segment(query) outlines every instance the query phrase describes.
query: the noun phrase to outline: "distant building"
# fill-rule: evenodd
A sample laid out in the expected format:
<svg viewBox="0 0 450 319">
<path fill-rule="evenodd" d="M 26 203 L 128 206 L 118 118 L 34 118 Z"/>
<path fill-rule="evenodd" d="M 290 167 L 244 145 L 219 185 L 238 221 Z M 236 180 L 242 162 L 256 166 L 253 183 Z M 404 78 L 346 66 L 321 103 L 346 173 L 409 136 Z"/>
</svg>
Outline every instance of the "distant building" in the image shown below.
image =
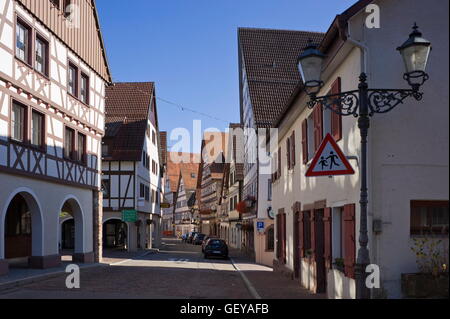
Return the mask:
<svg viewBox="0 0 450 319">
<path fill-rule="evenodd" d="M 116 83 L 106 89 L 106 134 L 103 140 L 103 176 L 102 180 L 103 192 L 103 244 L 105 248 L 112 248 L 123 247 L 130 251 L 158 246 L 160 242 L 160 217 L 161 213 L 160 206 L 163 192 L 162 185 L 162 175 L 163 169 L 161 165 L 162 158 L 159 143 L 158 121 L 154 83 L 150 82 L 141 83 Z M 124 219 L 126 213 L 136 212 L 135 219 Z"/>
<path fill-rule="evenodd" d="M 247 212 L 242 215 L 243 223 L 243 244 L 248 253 L 255 257 L 256 262 L 272 266 L 273 261 L 272 240 L 273 223 L 272 194 L 272 170 L 270 166 L 270 149 L 258 143 L 258 136 L 268 136 L 266 129 L 272 128 L 272 122 L 278 117 L 300 79 L 296 64 L 299 53 L 303 49 L 309 38 L 316 40 L 321 39 L 322 33 L 298 31 L 246 28 L 238 28 L 238 41 L 240 93 L 240 112 L 241 122 L 246 133 L 244 143 L 244 171 L 243 198 L 247 203 Z M 264 222 L 264 228 L 259 232 L 255 231 L 257 222 Z M 251 129 L 256 134 L 249 134 Z"/>
<path fill-rule="evenodd" d="M 199 163 L 184 163 L 180 165 L 180 172 L 177 193 L 176 191 L 175 210 L 175 234 L 179 235 L 198 230 L 195 220 L 196 216 L 198 219 L 198 213 L 195 208 L 196 196 L 196 191 L 198 172 Z"/>
</svg>

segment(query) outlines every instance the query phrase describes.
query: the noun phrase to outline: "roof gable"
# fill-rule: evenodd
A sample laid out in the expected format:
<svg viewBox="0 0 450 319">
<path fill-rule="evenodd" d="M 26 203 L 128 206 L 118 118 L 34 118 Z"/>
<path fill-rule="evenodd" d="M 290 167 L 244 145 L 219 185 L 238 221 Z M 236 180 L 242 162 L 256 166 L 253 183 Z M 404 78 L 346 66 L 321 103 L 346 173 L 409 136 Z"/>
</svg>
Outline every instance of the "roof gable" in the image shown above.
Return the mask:
<svg viewBox="0 0 450 319">
<path fill-rule="evenodd" d="M 238 28 L 239 53 L 241 62 L 245 69 L 251 102 L 257 127 L 271 127 L 272 123 L 280 114 L 284 106 L 301 79 L 297 66 L 297 60 L 300 53 L 306 46 L 309 39 L 311 39 L 315 42 L 320 43 L 324 33 L 315 32 L 284 30 L 245 28 Z"/>
<path fill-rule="evenodd" d="M 149 112 L 154 90 L 154 83 L 150 82 L 134 83 L 116 83 L 106 88 L 106 98 L 105 109 L 106 113 L 105 124 L 106 128 L 105 141 L 109 146 L 111 158 L 118 160 L 131 160 L 138 161 L 141 157 L 149 116 Z"/>
<path fill-rule="evenodd" d="M 47 0 L 17 0 L 42 23 L 48 28 L 63 42 L 69 47 L 104 80 L 109 83 L 112 81 L 107 59 L 106 51 L 100 29 L 99 19 L 96 7 L 95 0 L 80 0 L 72 1 L 79 7 L 79 22 L 77 27 L 73 27 L 64 16 L 62 13 L 62 0 L 60 5 L 60 9 L 55 8 L 51 2 Z"/>
</svg>

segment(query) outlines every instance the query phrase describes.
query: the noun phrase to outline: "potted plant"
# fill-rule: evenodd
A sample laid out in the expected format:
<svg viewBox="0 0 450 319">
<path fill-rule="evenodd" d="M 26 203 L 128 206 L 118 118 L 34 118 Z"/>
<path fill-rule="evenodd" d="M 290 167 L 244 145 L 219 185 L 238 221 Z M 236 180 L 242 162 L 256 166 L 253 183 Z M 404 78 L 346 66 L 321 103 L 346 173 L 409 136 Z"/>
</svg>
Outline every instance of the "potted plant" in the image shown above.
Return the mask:
<svg viewBox="0 0 450 319">
<path fill-rule="evenodd" d="M 344 259 L 342 258 L 335 258 L 334 262 L 333 263 L 333 269 L 335 269 L 339 271 L 344 273 L 345 271 L 345 266 Z"/>
<path fill-rule="evenodd" d="M 411 248 L 416 257 L 416 262 L 420 273 L 401 274 L 402 291 L 406 297 L 413 298 L 431 298 L 448 297 L 449 276 L 448 273 L 448 249 L 443 244 L 443 240 L 427 236 L 418 237 L 413 239 L 413 244 Z"/>
</svg>

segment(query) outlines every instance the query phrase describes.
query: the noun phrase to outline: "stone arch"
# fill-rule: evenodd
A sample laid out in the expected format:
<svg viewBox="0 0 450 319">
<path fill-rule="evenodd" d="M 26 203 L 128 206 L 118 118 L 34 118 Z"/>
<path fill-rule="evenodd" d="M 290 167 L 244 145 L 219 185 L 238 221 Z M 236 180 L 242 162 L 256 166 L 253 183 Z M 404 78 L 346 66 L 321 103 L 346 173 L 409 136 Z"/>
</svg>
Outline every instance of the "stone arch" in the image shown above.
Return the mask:
<svg viewBox="0 0 450 319">
<path fill-rule="evenodd" d="M 86 233 L 85 226 L 86 228 L 84 213 L 81 206 L 79 201 L 74 195 L 69 195 L 64 198 L 59 206 L 60 207 L 58 215 L 58 231 L 59 237 L 62 231 L 61 227 L 63 223 L 73 218 L 75 226 L 75 230 L 74 251 L 75 254 L 82 254 L 87 252 L 86 247 L 85 233 Z M 61 212 L 67 213 L 71 216 L 61 217 Z M 58 247 L 60 241 L 58 239 Z"/>
<path fill-rule="evenodd" d="M 37 196 L 29 187 L 22 187 L 15 190 L 10 194 L 1 210 L 0 221 L 0 236 L 1 240 L 0 249 L 0 259 L 6 259 L 6 220 L 9 208 L 13 200 L 17 199 L 20 196 L 18 200 L 23 199 L 29 210 L 31 215 L 31 256 L 44 256 L 44 224 L 41 206 Z"/>
</svg>

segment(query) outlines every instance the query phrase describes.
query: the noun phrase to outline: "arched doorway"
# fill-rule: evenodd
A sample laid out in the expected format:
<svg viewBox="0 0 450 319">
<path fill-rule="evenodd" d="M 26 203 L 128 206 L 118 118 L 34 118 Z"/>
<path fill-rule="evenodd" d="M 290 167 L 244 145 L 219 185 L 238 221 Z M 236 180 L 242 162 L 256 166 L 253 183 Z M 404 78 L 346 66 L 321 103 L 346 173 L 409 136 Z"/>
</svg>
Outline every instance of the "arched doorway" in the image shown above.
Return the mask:
<svg viewBox="0 0 450 319">
<path fill-rule="evenodd" d="M 41 216 L 39 206 L 34 198 L 30 193 L 24 192 L 17 192 L 11 199 L 5 211 L 3 228 L 4 234 L 4 245 L 0 250 L 0 260 L 3 255 L 8 261 L 10 267 L 29 267 L 31 256 L 42 256 L 43 250 L 43 233 Z"/>
<path fill-rule="evenodd" d="M 67 261 L 73 261 L 73 257 L 78 254 L 82 255 L 85 253 L 84 240 L 84 220 L 82 211 L 78 201 L 74 198 L 67 198 L 61 206 L 59 217 L 60 231 L 60 238 L 59 247 L 62 260 Z"/>
<path fill-rule="evenodd" d="M 61 227 L 61 249 L 64 250 L 74 250 L 75 248 L 75 222 L 73 218 L 70 218 L 62 222 Z"/>
<path fill-rule="evenodd" d="M 128 249 L 128 227 L 126 223 L 119 219 L 109 219 L 103 223 L 103 247 L 106 249 Z"/>
</svg>

